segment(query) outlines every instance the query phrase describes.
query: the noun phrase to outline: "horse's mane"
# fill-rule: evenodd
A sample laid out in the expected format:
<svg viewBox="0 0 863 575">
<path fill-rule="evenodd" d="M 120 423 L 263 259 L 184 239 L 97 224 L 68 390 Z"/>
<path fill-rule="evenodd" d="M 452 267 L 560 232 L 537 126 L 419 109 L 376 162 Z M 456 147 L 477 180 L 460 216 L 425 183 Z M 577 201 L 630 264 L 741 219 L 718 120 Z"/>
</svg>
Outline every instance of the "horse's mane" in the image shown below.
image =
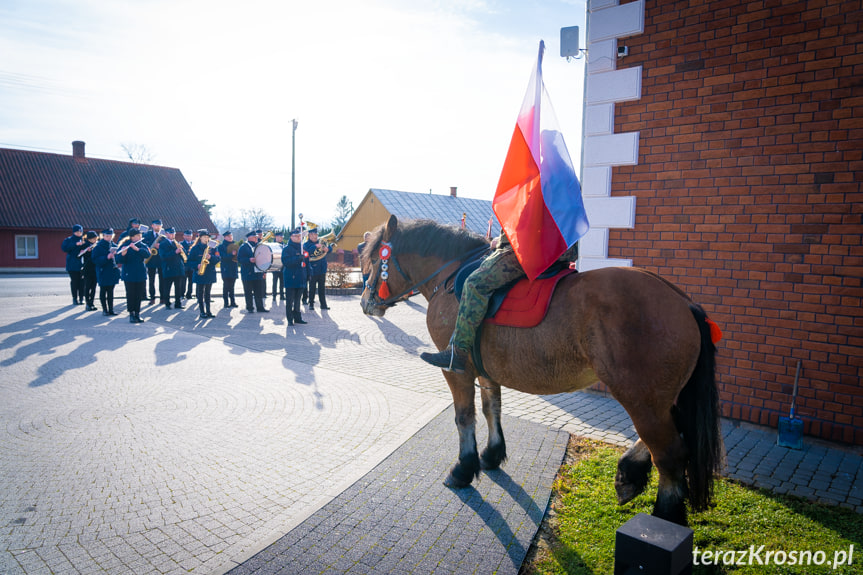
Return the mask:
<svg viewBox="0 0 863 575">
<path fill-rule="evenodd" d="M 395 254 L 409 253 L 423 257 L 428 256 L 436 256 L 446 260 L 453 259 L 490 242 L 486 238 L 472 231 L 449 225 L 444 225 L 434 221 L 425 219 L 417 220 L 399 220 L 397 230 L 391 242 Z M 375 253 L 379 250 L 382 237 L 386 224 L 373 231 L 373 238 L 366 247 L 364 253 L 366 257 Z"/>
</svg>

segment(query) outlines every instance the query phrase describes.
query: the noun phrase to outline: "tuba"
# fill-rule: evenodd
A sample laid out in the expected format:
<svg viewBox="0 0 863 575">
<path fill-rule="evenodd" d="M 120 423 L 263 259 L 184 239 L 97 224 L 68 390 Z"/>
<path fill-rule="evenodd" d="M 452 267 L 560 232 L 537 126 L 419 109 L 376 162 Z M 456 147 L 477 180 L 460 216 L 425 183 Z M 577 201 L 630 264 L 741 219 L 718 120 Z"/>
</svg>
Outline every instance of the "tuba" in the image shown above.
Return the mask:
<svg viewBox="0 0 863 575">
<path fill-rule="evenodd" d="M 264 243 L 269 241 L 273 238 L 275 234 L 272 230 L 265 232 L 259 243 Z"/>
<path fill-rule="evenodd" d="M 315 252 L 310 255 L 310 261 L 318 261 L 325 257 L 329 251 L 332 251 L 337 245 L 334 241 L 336 237 L 333 231 L 327 234 L 318 238 L 318 244 L 322 246 L 321 248 L 316 247 Z M 326 248 L 328 249 L 321 249 Z"/>
</svg>

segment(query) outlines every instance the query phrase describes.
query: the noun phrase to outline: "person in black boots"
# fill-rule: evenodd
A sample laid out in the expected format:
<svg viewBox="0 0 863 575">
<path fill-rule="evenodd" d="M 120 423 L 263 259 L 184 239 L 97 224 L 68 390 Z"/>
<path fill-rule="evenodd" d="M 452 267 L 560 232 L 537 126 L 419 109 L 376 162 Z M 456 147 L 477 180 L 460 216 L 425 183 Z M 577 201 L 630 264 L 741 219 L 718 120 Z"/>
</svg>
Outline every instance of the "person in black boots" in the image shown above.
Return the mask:
<svg viewBox="0 0 863 575">
<path fill-rule="evenodd" d="M 140 318 L 141 301 L 145 299 L 148 274 L 144 261 L 150 254 L 149 248 L 142 239 L 140 230 L 130 230 L 129 235 L 129 241 L 116 252 L 116 260 L 122 264 L 122 278 L 125 285 L 127 301 L 127 309 L 130 319 L 130 323 L 141 323 L 145 320 Z"/>
<path fill-rule="evenodd" d="M 84 293 L 87 311 L 93 311 L 97 310 L 94 304 L 95 295 L 97 282 L 95 265 L 92 258 L 92 252 L 98 241 L 98 234 L 94 231 L 88 231 L 85 235 L 86 243 L 86 247 L 80 252 L 83 258 Z"/>
<path fill-rule="evenodd" d="M 175 309 L 184 309 L 181 299 L 183 294 L 182 285 L 185 275 L 186 254 L 183 248 L 175 239 L 175 230 L 172 226 L 164 230 L 166 237 L 159 244 L 159 257 L 161 261 L 162 273 L 160 298 L 164 302 L 167 309 L 171 309 L 171 288 L 174 287 Z"/>
<path fill-rule="evenodd" d="M 230 308 L 238 307 L 235 301 L 235 284 L 238 277 L 238 271 L 237 254 L 238 246 L 233 246 L 233 236 L 231 231 L 225 231 L 223 235 L 223 241 L 219 244 L 218 248 L 220 259 L 220 273 L 223 284 L 223 308 Z"/>
<path fill-rule="evenodd" d="M 302 248 L 309 254 L 310 262 L 308 271 L 309 277 L 309 288 L 308 301 L 310 310 L 314 310 L 315 299 L 317 293 L 320 309 L 325 310 L 331 309 L 327 306 L 325 292 L 325 288 L 327 268 L 327 255 L 329 251 L 327 244 L 319 241 L 318 231 L 315 227 L 309 230 L 308 240 Z"/>
<path fill-rule="evenodd" d="M 83 237 L 83 226 L 75 224 L 72 229 L 72 235 L 64 239 L 61 245 L 61 249 L 66 253 L 66 270 L 70 279 L 70 288 L 73 300 L 73 305 L 83 304 L 85 299 L 84 289 L 83 262 L 80 252 L 88 246 Z"/>
<path fill-rule="evenodd" d="M 219 252 L 216 246 L 210 246 L 210 233 L 202 228 L 199 232 L 198 242 L 192 249 L 189 256 L 189 263 L 193 265 L 194 272 L 193 281 L 196 286 L 196 294 L 201 319 L 214 318 L 210 308 L 210 299 L 212 284 L 216 283 L 216 265 L 220 260 Z"/>
<path fill-rule="evenodd" d="M 118 245 L 113 242 L 114 229 L 108 228 L 102 231 L 102 239 L 98 241 L 92 252 L 92 260 L 94 264 L 96 273 L 96 279 L 99 286 L 99 294 L 103 315 L 108 316 L 118 315 L 113 310 L 113 294 L 115 286 L 119 283 L 121 274 L 115 260 L 115 251 Z"/>
<path fill-rule="evenodd" d="M 192 299 L 193 295 L 193 275 L 194 271 L 187 261 L 185 269 L 185 277 L 183 286 L 183 290 L 185 293 L 184 298 L 187 300 Z M 185 230 L 183 233 L 183 239 L 181 243 L 185 251 L 187 259 L 192 248 L 196 242 L 192 230 Z"/>
<path fill-rule="evenodd" d="M 244 292 L 247 313 L 254 313 L 255 309 L 252 304 L 257 307 L 257 312 L 268 312 L 269 310 L 264 307 L 264 274 L 255 265 L 255 258 L 254 253 L 259 239 L 255 231 L 247 233 L 247 241 L 239 247 L 237 255 Z"/>
<path fill-rule="evenodd" d="M 151 249 L 156 249 L 156 253 L 151 255 L 145 263 L 147 270 L 149 282 L 148 281 L 149 302 L 152 306 L 155 302 L 157 292 L 161 296 L 163 279 L 162 272 L 161 260 L 158 253 L 158 249 L 163 240 L 160 235 L 162 228 L 162 223 L 160 219 L 156 219 L 152 221 L 152 226 L 143 236 L 144 243 Z M 165 300 L 160 300 L 160 304 L 166 304 Z M 157 289 L 156 282 L 157 275 L 159 279 Z"/>
<path fill-rule="evenodd" d="M 307 257 L 303 250 L 300 228 L 295 228 L 291 233 L 289 241 L 285 244 L 281 255 L 283 282 L 286 293 L 286 318 L 289 326 L 308 323 L 302 320 L 300 302 L 303 290 L 307 280 Z"/>
<path fill-rule="evenodd" d="M 272 298 L 274 305 L 278 295 L 281 295 L 281 301 L 285 301 L 285 290 L 283 282 L 283 277 L 282 270 L 280 270 L 271 272 L 272 280 Z M 274 233 L 273 243 L 283 247 L 284 245 L 284 235 L 280 230 Z"/>
</svg>

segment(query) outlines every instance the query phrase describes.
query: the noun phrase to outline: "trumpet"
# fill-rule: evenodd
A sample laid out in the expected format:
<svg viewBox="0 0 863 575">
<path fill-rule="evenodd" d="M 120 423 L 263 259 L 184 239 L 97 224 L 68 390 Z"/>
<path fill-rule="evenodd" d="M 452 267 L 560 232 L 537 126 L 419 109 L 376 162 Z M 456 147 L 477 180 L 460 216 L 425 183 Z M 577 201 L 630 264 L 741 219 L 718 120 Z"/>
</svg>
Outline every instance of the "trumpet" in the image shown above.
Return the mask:
<svg viewBox="0 0 863 575">
<path fill-rule="evenodd" d="M 219 244 L 214 240 L 210 240 L 204 250 L 201 262 L 199 265 L 197 273 L 200 277 L 204 274 L 209 263 L 209 253 L 212 248 L 216 248 Z"/>
</svg>

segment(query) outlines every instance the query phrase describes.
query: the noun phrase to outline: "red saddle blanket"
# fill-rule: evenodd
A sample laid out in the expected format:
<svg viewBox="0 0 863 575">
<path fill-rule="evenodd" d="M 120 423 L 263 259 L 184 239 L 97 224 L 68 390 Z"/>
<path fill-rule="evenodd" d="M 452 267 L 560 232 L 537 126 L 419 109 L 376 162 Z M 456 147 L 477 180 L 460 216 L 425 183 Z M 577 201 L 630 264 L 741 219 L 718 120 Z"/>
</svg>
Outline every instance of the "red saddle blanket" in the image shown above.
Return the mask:
<svg viewBox="0 0 863 575">
<path fill-rule="evenodd" d="M 569 274 L 574 273 L 574 269 L 565 268 L 555 275 L 544 279 L 537 279 L 532 282 L 525 278 L 521 280 L 510 289 L 495 315 L 484 320 L 487 323 L 501 326 L 522 327 L 527 328 L 537 326 L 546 315 L 551 297 L 558 282 Z"/>
</svg>

